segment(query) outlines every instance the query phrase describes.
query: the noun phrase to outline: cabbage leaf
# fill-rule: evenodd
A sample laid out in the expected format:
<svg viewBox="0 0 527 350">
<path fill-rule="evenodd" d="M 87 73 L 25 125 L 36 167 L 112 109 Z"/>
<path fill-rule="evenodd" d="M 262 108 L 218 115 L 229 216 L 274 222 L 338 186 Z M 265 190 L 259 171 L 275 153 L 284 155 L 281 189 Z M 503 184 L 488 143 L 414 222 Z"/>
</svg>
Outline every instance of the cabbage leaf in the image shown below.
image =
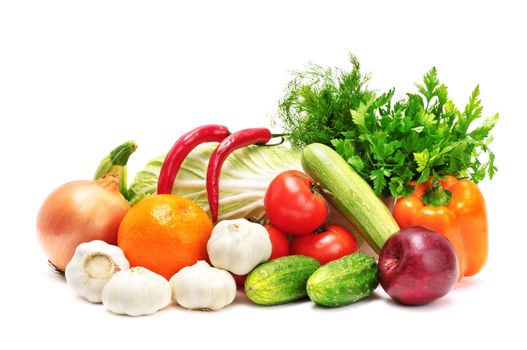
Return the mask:
<svg viewBox="0 0 527 350">
<path fill-rule="evenodd" d="M 283 144 L 276 146 L 251 146 L 242 148 L 233 152 L 226 160 L 222 168 L 220 180 L 219 220 L 238 218 L 242 217 L 255 219 L 259 221 L 265 219 L 264 204 L 264 198 L 266 190 L 271 181 L 281 172 L 294 169 L 302 171 L 301 160 L 301 150 L 293 150 Z M 186 198 L 194 202 L 210 214 L 208 203 L 206 187 L 206 175 L 209 158 L 217 144 L 213 143 L 207 143 L 199 146 L 190 153 L 184 161 L 176 179 L 172 193 Z M 156 193 L 158 178 L 166 153 L 151 160 L 135 177 L 129 188 L 130 202 L 133 205 L 143 198 Z"/>
</svg>

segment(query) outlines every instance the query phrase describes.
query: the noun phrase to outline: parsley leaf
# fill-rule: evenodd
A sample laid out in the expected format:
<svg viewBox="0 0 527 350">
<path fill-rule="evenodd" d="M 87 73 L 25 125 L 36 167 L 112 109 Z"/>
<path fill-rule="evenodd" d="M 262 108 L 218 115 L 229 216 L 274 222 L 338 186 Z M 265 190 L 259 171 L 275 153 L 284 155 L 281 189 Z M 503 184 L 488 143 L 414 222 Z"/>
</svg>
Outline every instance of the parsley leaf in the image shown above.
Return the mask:
<svg viewBox="0 0 527 350">
<path fill-rule="evenodd" d="M 417 91 L 407 92 L 402 99 L 396 99 L 394 88 L 379 95 L 367 87 L 369 75 L 361 73 L 359 61 L 350 54 L 351 71 L 310 64 L 305 71 L 296 72 L 286 89 L 284 98 L 279 102 L 279 110 L 274 122 L 279 121 L 293 147 L 301 147 L 314 142 L 324 143 L 334 148 L 372 187 L 378 195 L 398 197 L 409 195 L 413 189 L 410 181 L 425 182 L 432 176 L 451 175 L 470 178 L 477 183 L 487 177 L 491 178 L 496 174 L 495 157 L 489 147 L 492 140 L 491 132 L 499 118 L 498 113 L 488 117 L 478 126 L 474 127 L 474 121 L 482 118 L 483 112 L 479 85 L 474 89 L 462 112 L 448 96 L 448 88 L 440 82 L 435 66 L 425 73 L 422 83 L 415 84 Z"/>
</svg>

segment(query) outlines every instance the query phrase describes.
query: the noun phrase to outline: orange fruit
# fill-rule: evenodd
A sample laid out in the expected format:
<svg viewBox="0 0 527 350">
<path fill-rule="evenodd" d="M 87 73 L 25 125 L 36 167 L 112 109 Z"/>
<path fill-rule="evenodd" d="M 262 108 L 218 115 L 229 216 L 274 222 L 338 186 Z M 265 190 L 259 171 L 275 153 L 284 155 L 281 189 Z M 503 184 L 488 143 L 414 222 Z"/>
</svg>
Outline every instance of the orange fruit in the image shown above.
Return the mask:
<svg viewBox="0 0 527 350">
<path fill-rule="evenodd" d="M 164 195 L 153 195 L 142 200 L 130 209 L 121 222 L 118 233 L 118 245 L 123 251 L 131 266 L 142 266 L 163 276 L 168 279 L 185 266 L 193 265 L 199 260 L 207 260 L 207 243 L 213 227 L 211 220 L 203 209 L 189 200 L 176 195 L 168 194 Z"/>
</svg>

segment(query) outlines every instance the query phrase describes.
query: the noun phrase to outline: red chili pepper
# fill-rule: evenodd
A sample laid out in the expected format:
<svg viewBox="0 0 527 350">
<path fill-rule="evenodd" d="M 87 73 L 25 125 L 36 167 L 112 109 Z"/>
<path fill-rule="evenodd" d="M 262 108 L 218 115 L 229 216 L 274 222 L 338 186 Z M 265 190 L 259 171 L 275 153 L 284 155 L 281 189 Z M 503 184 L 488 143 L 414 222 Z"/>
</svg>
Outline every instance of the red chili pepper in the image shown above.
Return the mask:
<svg viewBox="0 0 527 350">
<path fill-rule="evenodd" d="M 220 125 L 204 125 L 187 132 L 178 139 L 168 153 L 164 161 L 159 175 L 157 191 L 158 194 L 168 194 L 172 193 L 174 181 L 183 162 L 186 157 L 194 148 L 200 144 L 208 142 L 220 142 L 226 138 L 230 133 L 227 127 Z"/>
<path fill-rule="evenodd" d="M 267 128 L 251 128 L 249 129 L 244 129 L 231 134 L 222 141 L 211 155 L 208 166 L 206 184 L 208 196 L 208 200 L 213 222 L 217 221 L 219 202 L 219 180 L 222 166 L 227 157 L 235 150 L 253 144 L 266 144 L 273 136 Z"/>
</svg>

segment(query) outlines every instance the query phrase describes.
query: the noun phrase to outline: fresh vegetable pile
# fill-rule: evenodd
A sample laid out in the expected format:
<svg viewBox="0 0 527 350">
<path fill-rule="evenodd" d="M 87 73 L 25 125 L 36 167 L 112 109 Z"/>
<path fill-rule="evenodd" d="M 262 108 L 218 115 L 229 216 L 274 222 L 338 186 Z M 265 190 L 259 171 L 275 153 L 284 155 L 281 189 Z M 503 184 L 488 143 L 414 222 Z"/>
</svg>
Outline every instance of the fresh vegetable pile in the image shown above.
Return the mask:
<svg viewBox="0 0 527 350">
<path fill-rule="evenodd" d="M 499 118 L 497 114 L 475 124 L 483 115 L 477 86 L 464 109 L 459 111 L 448 97 L 447 87 L 439 82 L 435 67 L 425 74 L 423 84 L 416 84 L 417 90 L 398 100 L 393 89 L 380 95 L 367 87 L 368 76 L 361 73 L 358 61 L 351 56 L 351 72 L 313 65 L 303 72 L 297 72 L 286 90 L 274 122 L 282 124 L 285 134 L 273 134 L 267 127 L 233 131 L 223 125 L 202 125 L 180 136 L 168 153 L 152 160 L 127 187 L 126 163 L 138 146 L 132 140 L 119 146 L 101 161 L 92 181 L 73 181 L 58 188 L 44 201 L 37 218 L 38 237 L 53 269 L 65 274 L 66 281 L 83 299 L 102 304 L 113 313 L 135 316 L 152 314 L 173 302 L 187 309 L 218 310 L 235 301 L 237 285 L 257 305 L 276 305 L 306 298 L 324 307 L 340 307 L 369 297 L 380 284 L 386 293 L 401 304 L 418 305 L 429 303 L 448 294 L 463 277 L 477 274 L 485 264 L 488 248 L 486 203 L 476 183 L 495 174 L 494 155 L 489 147 L 492 140 L 490 133 Z M 387 205 L 389 198 L 396 200 L 394 207 Z"/>
</svg>

